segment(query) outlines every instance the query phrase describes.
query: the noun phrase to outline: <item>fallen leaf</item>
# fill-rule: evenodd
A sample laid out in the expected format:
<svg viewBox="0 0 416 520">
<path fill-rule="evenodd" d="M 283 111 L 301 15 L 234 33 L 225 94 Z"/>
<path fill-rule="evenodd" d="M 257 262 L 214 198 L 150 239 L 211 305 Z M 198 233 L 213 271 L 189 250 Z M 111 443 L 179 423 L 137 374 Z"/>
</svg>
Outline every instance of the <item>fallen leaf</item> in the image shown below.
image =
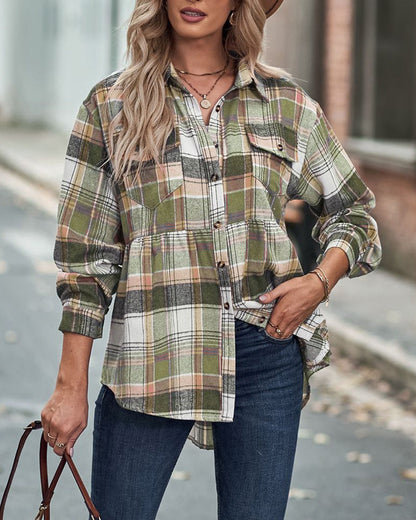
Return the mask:
<svg viewBox="0 0 416 520">
<path fill-rule="evenodd" d="M 412 467 L 414 468 L 408 468 L 401 471 L 401 474 L 402 478 L 410 480 L 416 480 L 416 467 Z"/>
<path fill-rule="evenodd" d="M 360 454 L 358 451 L 349 451 L 345 456 L 346 460 L 349 462 L 357 462 L 359 458 Z"/>
<path fill-rule="evenodd" d="M 297 500 L 314 499 L 316 496 L 316 491 L 311 489 L 290 488 L 289 497 L 289 498 L 293 498 Z"/>
<path fill-rule="evenodd" d="M 361 453 L 357 451 L 349 451 L 345 456 L 346 460 L 349 462 L 358 462 L 362 464 L 368 463 L 371 462 L 372 458 L 370 454 L 366 453 Z"/>
<path fill-rule="evenodd" d="M 186 471 L 173 471 L 171 478 L 173 480 L 189 480 L 190 478 L 190 473 Z"/>
<path fill-rule="evenodd" d="M 370 454 L 366 453 L 360 453 L 358 458 L 358 462 L 362 464 L 368 463 L 371 462 L 372 458 Z"/>
<path fill-rule="evenodd" d="M 391 505 L 399 505 L 403 503 L 404 496 L 403 498 L 403 496 L 389 495 L 390 496 L 386 496 L 385 499 L 386 504 Z"/>
<path fill-rule="evenodd" d="M 318 433 L 316 434 L 315 434 L 313 439 L 316 444 L 328 444 L 330 440 L 330 436 L 324 433 Z"/>
<path fill-rule="evenodd" d="M 7 344 L 13 344 L 17 343 L 18 339 L 18 336 L 16 332 L 12 330 L 7 330 L 4 335 L 4 339 Z"/>
</svg>

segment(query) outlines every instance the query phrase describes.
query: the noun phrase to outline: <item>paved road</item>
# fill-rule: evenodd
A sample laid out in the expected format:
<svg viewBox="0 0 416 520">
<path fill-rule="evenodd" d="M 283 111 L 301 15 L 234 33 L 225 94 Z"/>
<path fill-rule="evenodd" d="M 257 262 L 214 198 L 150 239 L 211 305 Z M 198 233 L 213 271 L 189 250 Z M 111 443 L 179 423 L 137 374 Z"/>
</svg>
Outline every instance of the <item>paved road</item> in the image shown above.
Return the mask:
<svg viewBox="0 0 416 520">
<path fill-rule="evenodd" d="M 291 491 L 286 520 L 364 520 L 414 520 L 416 516 L 416 481 L 401 478 L 401 469 L 416 467 L 416 448 L 410 434 L 416 431 L 414 417 L 410 416 L 396 402 L 384 396 L 382 383 L 365 386 L 372 373 L 364 372 L 340 359 L 335 359 L 332 366 L 312 377 L 312 399 L 302 413 L 301 427 Z M 42 210 L 1 186 L 1 179 L 5 172 L 0 170 L 0 491 L 3 489 L 21 427 L 37 417 L 53 389 L 60 352 L 61 333 L 57 330 L 60 314 L 60 304 L 55 292 L 55 269 L 51 259 L 55 229 L 55 203 L 46 201 L 31 187 L 28 194 L 36 199 Z M 182 453 L 162 503 L 157 520 L 180 519 L 216 520 L 216 495 L 212 452 L 200 450 L 188 441 Z M 38 440 L 36 432 L 28 442 L 6 516 L 10 520 L 31 517 L 37 506 L 38 489 L 34 453 L 37 449 Z M 73 499 L 77 492 L 66 472 L 67 488 L 61 486 L 54 497 L 55 511 L 60 510 L 60 520 L 68 520 L 85 517 L 81 502 Z M 75 460 L 87 484 L 89 480 L 91 426 L 76 444 Z M 91 365 L 90 410 L 99 386 L 99 376 L 105 345 L 102 339 L 95 342 Z M 402 505 L 388 505 L 385 500 L 402 501 Z M 346 457 L 349 452 L 349 459 L 359 458 L 359 462 L 349 462 Z M 71 486 L 74 490 L 73 495 L 66 490 Z M 51 462 L 57 461 L 51 452 Z"/>
</svg>

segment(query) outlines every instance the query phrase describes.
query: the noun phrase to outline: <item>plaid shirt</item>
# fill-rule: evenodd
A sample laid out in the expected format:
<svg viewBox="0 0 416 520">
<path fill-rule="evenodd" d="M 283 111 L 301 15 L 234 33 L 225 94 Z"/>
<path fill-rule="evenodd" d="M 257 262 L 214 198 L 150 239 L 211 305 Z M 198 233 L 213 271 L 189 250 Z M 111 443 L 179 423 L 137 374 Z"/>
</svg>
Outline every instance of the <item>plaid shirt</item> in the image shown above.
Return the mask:
<svg viewBox="0 0 416 520">
<path fill-rule="evenodd" d="M 375 222 L 368 213 L 375 203 L 373 194 L 362 182 L 318 105 L 300 87 L 286 79 L 273 79 L 251 74 L 247 65 L 240 61 L 235 83 L 214 107 L 208 128 L 204 123 L 198 103 L 181 82 L 171 63 L 165 73 L 166 93 L 174 108 L 175 121 L 160 168 L 151 159 L 144 164 L 138 182 L 130 174 L 120 183 L 114 183 L 108 155 L 108 124 L 123 106 L 119 98 L 107 99 L 108 91 L 120 72 L 113 74 L 95 85 L 81 106 L 69 141 L 61 190 L 55 256 L 58 268 L 57 291 L 64 305 L 60 329 L 96 338 L 101 337 L 104 317 L 116 292 L 109 338 L 101 380 L 113 390 L 119 405 L 129 409 L 171 418 L 196 420 L 189 437 L 198 447 L 213 449 L 212 421 L 233 421 L 235 397 L 235 340 L 234 317 L 264 328 L 275 303 L 261 304 L 258 296 L 292 277 L 303 275 L 300 263 L 285 230 L 284 209 L 288 199 L 304 199 L 319 217 L 313 232 L 323 251 L 340 246 L 349 258 L 349 277 L 362 275 L 376 268 L 382 255 Z M 309 399 L 311 374 L 329 365 L 330 352 L 325 321 L 319 307 L 295 332 L 300 341 L 304 367 L 304 406 Z"/>
</svg>

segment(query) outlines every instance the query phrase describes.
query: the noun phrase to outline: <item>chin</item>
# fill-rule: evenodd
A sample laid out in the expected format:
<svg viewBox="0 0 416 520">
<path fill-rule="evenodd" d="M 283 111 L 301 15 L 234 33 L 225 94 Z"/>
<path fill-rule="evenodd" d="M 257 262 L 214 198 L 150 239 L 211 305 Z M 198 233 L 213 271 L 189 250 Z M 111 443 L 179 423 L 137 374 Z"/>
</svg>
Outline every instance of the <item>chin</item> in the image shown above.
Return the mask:
<svg viewBox="0 0 416 520">
<path fill-rule="evenodd" d="M 181 38 L 190 38 L 194 39 L 199 38 L 203 38 L 210 35 L 211 33 L 205 29 L 206 30 L 203 30 L 199 27 L 190 27 L 186 26 L 178 27 L 175 28 L 172 26 L 173 33 L 180 37 Z"/>
</svg>

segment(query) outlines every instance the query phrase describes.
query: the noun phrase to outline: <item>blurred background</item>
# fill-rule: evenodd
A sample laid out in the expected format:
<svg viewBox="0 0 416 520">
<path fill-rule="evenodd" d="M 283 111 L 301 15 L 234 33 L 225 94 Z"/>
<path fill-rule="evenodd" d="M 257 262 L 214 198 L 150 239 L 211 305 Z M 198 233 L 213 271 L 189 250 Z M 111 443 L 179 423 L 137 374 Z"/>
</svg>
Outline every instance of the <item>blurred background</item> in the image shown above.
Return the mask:
<svg viewBox="0 0 416 520">
<path fill-rule="evenodd" d="M 262 61 L 286 69 L 321 106 L 366 183 L 376 194 L 377 206 L 373 213 L 378 222 L 384 253 L 381 269 L 363 278 L 341 281 L 333 292 L 329 307 L 323 309 L 328 319 L 333 356 L 332 366 L 311 377 L 312 397 L 302 414 L 291 494 L 287 512 L 287 520 L 332 518 L 335 507 L 337 519 L 415 520 L 416 516 L 416 341 L 416 0 L 288 0 L 267 23 Z M 135 0 L 0 0 L 0 494 L 4 487 L 21 427 L 37 417 L 53 389 L 60 353 L 61 334 L 57 330 L 61 309 L 54 287 L 56 269 L 52 260 L 57 200 L 67 142 L 79 105 L 96 82 L 124 65 L 126 23 Z M 164 497 L 157 520 L 174 517 L 210 520 L 217 518 L 212 454 L 187 443 Z M 31 440 L 8 510 L 8 519 L 19 518 L 35 507 L 39 492 L 32 456 L 38 442 Z M 307 208 L 295 209 L 288 223 L 299 250 L 305 252 L 304 264 L 310 265 L 317 253 L 308 240 L 313 218 Z M 109 319 L 103 339 L 96 341 L 91 365 L 90 409 L 98 389 Z M 74 494 L 58 490 L 54 501 L 63 507 L 62 520 L 81 517 L 82 507 Z M 78 443 L 75 458 L 87 483 L 89 478 L 91 431 L 91 426 Z M 67 487 L 73 485 L 66 476 Z"/>
</svg>

